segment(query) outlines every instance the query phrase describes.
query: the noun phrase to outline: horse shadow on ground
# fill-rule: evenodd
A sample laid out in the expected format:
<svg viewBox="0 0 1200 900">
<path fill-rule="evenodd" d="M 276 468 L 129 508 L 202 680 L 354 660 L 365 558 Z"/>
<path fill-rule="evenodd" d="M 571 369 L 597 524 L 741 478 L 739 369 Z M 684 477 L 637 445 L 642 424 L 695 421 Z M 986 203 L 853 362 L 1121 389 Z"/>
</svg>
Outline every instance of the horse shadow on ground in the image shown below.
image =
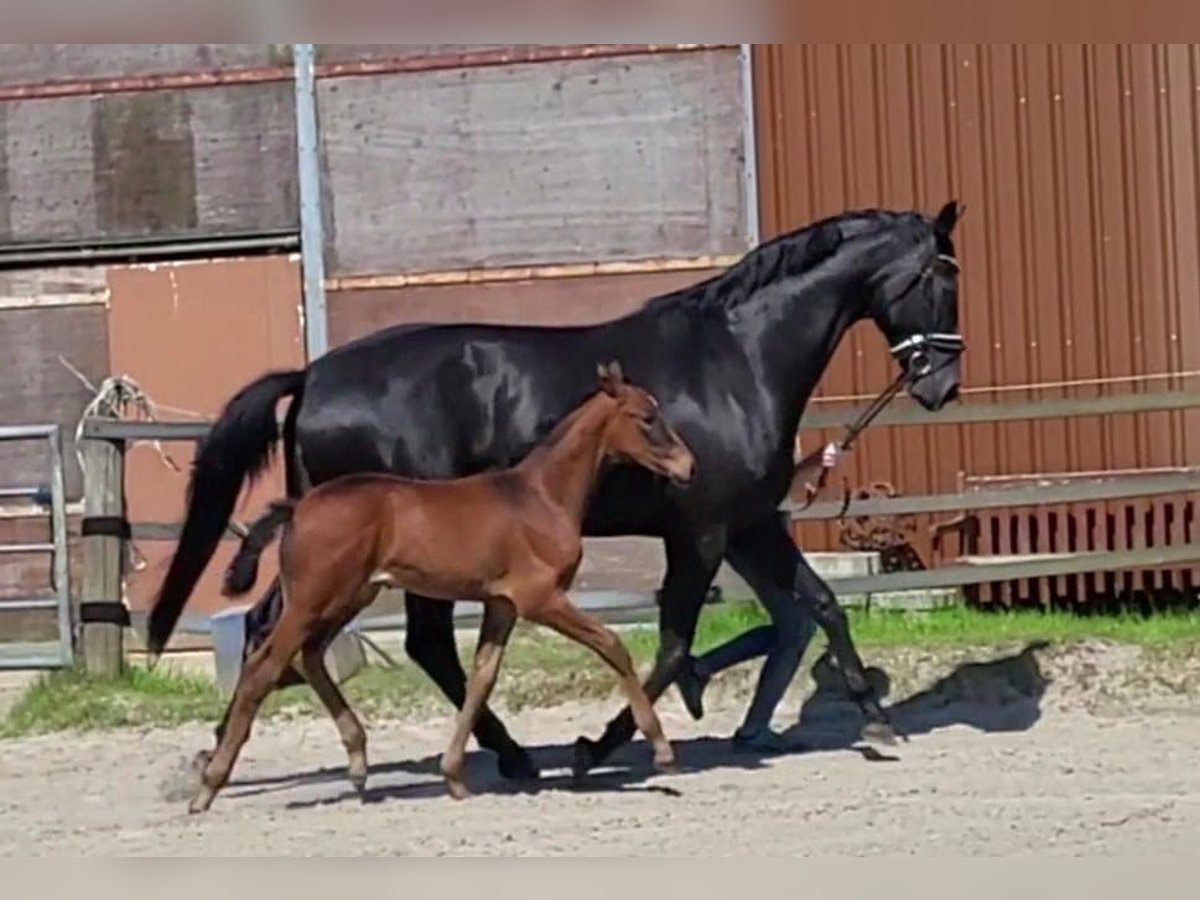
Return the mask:
<svg viewBox="0 0 1200 900">
<path fill-rule="evenodd" d="M 925 688 L 887 707 L 895 728 L 904 736 L 915 737 L 954 726 L 966 726 L 984 734 L 1021 732 L 1031 729 L 1041 717 L 1041 705 L 1048 681 L 1035 654 L 1050 644 L 1036 641 L 1015 654 L 987 661 L 963 663 Z M 840 671 L 826 652 L 810 668 L 817 687 L 802 706 L 797 723 L 785 732 L 789 749 L 781 753 L 736 748 L 728 738 L 711 736 L 673 741 L 677 758 L 676 775 L 723 769 L 756 769 L 770 764 L 771 759 L 792 753 L 850 751 L 869 761 L 897 761 L 899 757 L 861 739 L 864 721 Z M 558 791 L 589 792 L 642 791 L 680 797 L 677 785 L 660 783 L 650 763 L 650 748 L 640 739 L 621 748 L 607 763 L 578 784 L 569 774 L 573 751 L 572 743 L 537 746 L 528 749 L 544 775 L 534 783 L 518 784 L 503 779 L 497 772 L 493 754 L 477 750 L 468 755 L 466 781 L 475 794 L 513 794 Z M 372 764 L 369 784 L 362 797 L 350 788 L 334 794 L 290 801 L 287 808 L 307 808 L 347 802 L 377 803 L 387 800 L 445 798 L 446 791 L 439 769 L 440 753 L 418 759 Z M 291 790 L 327 783 L 345 782 L 345 769 L 339 765 L 295 774 L 231 781 L 227 794 L 230 799 Z M 866 672 L 881 697 L 890 694 L 890 678 L 881 668 L 869 667 Z"/>
</svg>

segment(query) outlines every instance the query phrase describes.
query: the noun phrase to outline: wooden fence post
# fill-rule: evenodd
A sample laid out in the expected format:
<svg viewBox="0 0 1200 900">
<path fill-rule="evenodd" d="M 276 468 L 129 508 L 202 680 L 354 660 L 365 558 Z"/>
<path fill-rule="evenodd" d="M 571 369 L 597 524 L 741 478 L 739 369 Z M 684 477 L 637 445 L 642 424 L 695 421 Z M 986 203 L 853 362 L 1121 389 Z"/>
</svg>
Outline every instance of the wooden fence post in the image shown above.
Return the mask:
<svg viewBox="0 0 1200 900">
<path fill-rule="evenodd" d="M 90 439 L 82 444 L 84 484 L 83 556 L 84 564 L 80 608 L 82 654 L 85 671 L 91 675 L 112 677 L 121 673 L 124 663 L 124 629 L 128 623 L 128 613 L 122 597 L 123 542 L 128 536 L 124 505 L 124 442 Z"/>
</svg>

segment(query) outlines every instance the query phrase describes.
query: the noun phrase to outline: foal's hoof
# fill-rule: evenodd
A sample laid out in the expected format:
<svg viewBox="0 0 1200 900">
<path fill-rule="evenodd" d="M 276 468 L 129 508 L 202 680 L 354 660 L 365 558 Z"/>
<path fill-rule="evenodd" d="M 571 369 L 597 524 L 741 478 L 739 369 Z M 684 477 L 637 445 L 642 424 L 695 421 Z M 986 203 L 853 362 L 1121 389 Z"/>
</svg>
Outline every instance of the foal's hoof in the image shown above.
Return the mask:
<svg viewBox="0 0 1200 900">
<path fill-rule="evenodd" d="M 861 735 L 863 740 L 873 744 L 888 746 L 895 746 L 899 742 L 897 731 L 889 724 L 885 722 L 869 722 L 862 728 Z"/>
<path fill-rule="evenodd" d="M 661 773 L 668 774 L 675 773 L 678 769 L 675 756 L 672 750 L 668 745 L 664 750 L 656 751 L 653 758 L 653 763 L 655 770 Z"/>
<path fill-rule="evenodd" d="M 575 743 L 572 768 L 573 781 L 577 784 L 583 780 L 595 764 L 595 750 L 597 743 L 586 737 L 580 736 Z"/>
<path fill-rule="evenodd" d="M 207 787 L 202 787 L 193 798 L 189 805 L 188 810 L 189 814 L 197 814 L 205 812 L 209 809 L 215 796 L 215 791 Z"/>
<path fill-rule="evenodd" d="M 499 774 L 507 780 L 516 782 L 537 781 L 540 777 L 540 771 L 527 751 L 519 747 L 514 751 L 499 755 L 497 762 Z"/>
<path fill-rule="evenodd" d="M 461 801 L 470 797 L 470 792 L 463 781 L 457 778 L 447 778 L 446 782 L 449 794 L 452 799 Z"/>
<path fill-rule="evenodd" d="M 367 770 L 365 765 L 361 770 L 351 766 L 348 772 L 348 779 L 352 787 L 360 798 L 364 799 L 367 779 Z"/>
</svg>

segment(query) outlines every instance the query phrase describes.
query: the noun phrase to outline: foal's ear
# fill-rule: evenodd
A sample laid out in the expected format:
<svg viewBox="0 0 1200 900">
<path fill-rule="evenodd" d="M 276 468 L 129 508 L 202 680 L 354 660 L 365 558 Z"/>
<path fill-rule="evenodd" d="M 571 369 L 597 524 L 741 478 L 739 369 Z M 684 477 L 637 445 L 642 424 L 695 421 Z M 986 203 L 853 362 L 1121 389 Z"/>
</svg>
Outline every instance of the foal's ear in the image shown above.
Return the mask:
<svg viewBox="0 0 1200 900">
<path fill-rule="evenodd" d="M 942 207 L 934 221 L 934 231 L 942 235 L 949 236 L 965 211 L 965 205 L 956 200 L 951 200 Z"/>
<path fill-rule="evenodd" d="M 607 364 L 598 364 L 597 373 L 602 390 L 612 396 L 616 396 L 620 387 L 624 384 L 623 373 L 619 362 L 613 361 Z"/>
</svg>

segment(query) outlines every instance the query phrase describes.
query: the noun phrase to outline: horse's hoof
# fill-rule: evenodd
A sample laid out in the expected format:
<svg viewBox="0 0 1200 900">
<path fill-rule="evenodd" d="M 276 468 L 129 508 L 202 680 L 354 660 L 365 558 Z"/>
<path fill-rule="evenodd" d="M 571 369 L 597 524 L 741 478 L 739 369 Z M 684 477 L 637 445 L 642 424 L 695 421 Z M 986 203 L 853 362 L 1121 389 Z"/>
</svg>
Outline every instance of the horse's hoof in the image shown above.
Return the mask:
<svg viewBox="0 0 1200 900">
<path fill-rule="evenodd" d="M 676 681 L 676 686 L 685 707 L 690 716 L 697 722 L 704 717 L 703 694 L 707 683 L 699 678 L 692 669 L 690 662 L 685 664 L 685 668 Z"/>
<path fill-rule="evenodd" d="M 897 732 L 891 725 L 885 722 L 868 722 L 861 731 L 861 738 L 869 743 L 887 746 L 895 746 L 898 742 Z"/>
<path fill-rule="evenodd" d="M 459 801 L 464 800 L 470 797 L 470 793 L 465 784 L 461 779 L 453 778 L 455 779 L 447 778 L 447 786 L 449 794 L 452 799 Z"/>
<path fill-rule="evenodd" d="M 572 770 L 573 779 L 577 784 L 583 780 L 594 765 L 596 743 L 587 737 L 580 736 L 575 743 Z"/>
<path fill-rule="evenodd" d="M 517 748 L 515 751 L 499 755 L 497 763 L 499 774 L 507 780 L 516 782 L 535 781 L 540 778 L 540 771 L 534 762 L 530 754 L 522 748 Z"/>
</svg>

